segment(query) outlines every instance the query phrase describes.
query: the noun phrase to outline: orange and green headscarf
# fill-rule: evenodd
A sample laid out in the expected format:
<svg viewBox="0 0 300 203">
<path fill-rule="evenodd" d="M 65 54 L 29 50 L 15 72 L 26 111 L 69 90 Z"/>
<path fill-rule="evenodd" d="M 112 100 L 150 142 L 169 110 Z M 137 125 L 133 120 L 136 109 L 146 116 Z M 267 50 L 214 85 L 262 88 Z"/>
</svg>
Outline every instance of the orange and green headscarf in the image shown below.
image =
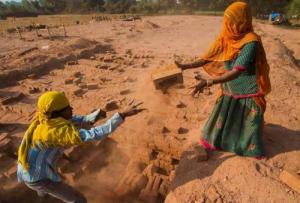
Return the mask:
<svg viewBox="0 0 300 203">
<path fill-rule="evenodd" d="M 267 62 L 266 56 L 260 37 L 253 31 L 251 10 L 247 3 L 243 2 L 235 2 L 230 5 L 224 12 L 223 28 L 221 33 L 209 49 L 201 58 L 208 61 L 217 62 L 222 62 L 232 60 L 236 58 L 245 44 L 255 41 L 259 44 L 256 55 L 257 80 L 259 85 L 260 92 L 264 95 L 268 94 L 271 90 L 271 87 L 269 77 L 269 66 Z M 212 64 L 204 67 L 207 73 L 212 76 L 216 76 L 221 75 L 226 72 L 224 66 L 216 66 Z"/>
<path fill-rule="evenodd" d="M 59 111 L 69 106 L 69 102 L 64 93 L 55 91 L 49 91 L 40 96 L 38 102 L 38 111 L 35 117 L 26 132 L 24 136 L 21 144 L 18 151 L 18 160 L 21 164 L 24 169 L 28 170 L 29 166 L 27 160 L 28 152 L 31 147 L 44 147 L 42 148 L 51 147 L 65 147 L 82 143 L 79 133 L 76 127 L 69 121 L 61 117 L 51 118 L 51 113 L 55 111 Z"/>
</svg>

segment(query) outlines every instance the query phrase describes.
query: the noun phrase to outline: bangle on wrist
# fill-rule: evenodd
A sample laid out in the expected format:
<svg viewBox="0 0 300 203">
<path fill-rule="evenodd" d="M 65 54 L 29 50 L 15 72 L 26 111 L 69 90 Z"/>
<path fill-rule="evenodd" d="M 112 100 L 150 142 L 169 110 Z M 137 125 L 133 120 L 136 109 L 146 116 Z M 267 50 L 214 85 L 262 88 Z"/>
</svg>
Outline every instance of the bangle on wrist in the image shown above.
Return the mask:
<svg viewBox="0 0 300 203">
<path fill-rule="evenodd" d="M 211 79 L 207 79 L 206 82 L 207 87 L 209 87 L 213 85 L 213 80 Z"/>
</svg>

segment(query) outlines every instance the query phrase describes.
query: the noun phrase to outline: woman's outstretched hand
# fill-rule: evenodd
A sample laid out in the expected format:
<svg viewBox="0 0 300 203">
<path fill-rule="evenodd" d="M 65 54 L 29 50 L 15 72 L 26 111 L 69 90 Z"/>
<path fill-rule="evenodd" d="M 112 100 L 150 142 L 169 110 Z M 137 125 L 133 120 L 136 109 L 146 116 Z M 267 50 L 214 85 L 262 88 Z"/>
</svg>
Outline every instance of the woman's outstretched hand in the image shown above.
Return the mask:
<svg viewBox="0 0 300 203">
<path fill-rule="evenodd" d="M 138 108 L 139 106 L 143 104 L 143 102 L 138 103 L 133 105 L 128 106 L 126 110 L 120 113 L 119 113 L 122 118 L 125 119 L 127 117 L 133 116 L 147 109 L 143 108 Z"/>
<path fill-rule="evenodd" d="M 178 67 L 182 69 L 184 69 L 185 65 L 180 62 L 181 61 L 175 60 L 174 61 L 174 62 L 177 66 Z"/>
<path fill-rule="evenodd" d="M 207 82 L 204 80 L 200 80 L 200 81 L 197 85 L 190 87 L 194 89 L 191 91 L 192 96 L 195 97 L 198 93 L 202 92 L 205 87 L 207 86 Z"/>
</svg>

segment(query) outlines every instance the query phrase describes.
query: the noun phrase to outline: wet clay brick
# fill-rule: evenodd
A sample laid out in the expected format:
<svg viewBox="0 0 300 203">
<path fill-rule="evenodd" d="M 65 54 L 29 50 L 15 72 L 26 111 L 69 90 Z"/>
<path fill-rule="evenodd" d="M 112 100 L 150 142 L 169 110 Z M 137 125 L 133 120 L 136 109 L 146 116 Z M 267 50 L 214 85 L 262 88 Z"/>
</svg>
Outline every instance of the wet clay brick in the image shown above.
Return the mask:
<svg viewBox="0 0 300 203">
<path fill-rule="evenodd" d="M 178 66 L 175 65 L 170 65 L 162 69 L 158 69 L 157 71 L 152 74 L 152 79 L 154 83 L 156 89 L 160 89 L 161 88 L 163 83 L 166 82 L 179 83 L 183 83 L 183 79 L 182 70 L 176 67 Z"/>
</svg>

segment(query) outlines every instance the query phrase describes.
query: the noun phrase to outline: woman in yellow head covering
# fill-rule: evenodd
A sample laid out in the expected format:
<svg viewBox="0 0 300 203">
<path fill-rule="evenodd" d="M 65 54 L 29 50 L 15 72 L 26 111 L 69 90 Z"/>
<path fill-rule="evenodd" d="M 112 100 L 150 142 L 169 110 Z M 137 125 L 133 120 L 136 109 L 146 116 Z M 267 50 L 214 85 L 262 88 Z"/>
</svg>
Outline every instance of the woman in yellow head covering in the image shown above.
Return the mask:
<svg viewBox="0 0 300 203">
<path fill-rule="evenodd" d="M 228 7 L 224 13 L 222 32 L 209 49 L 199 60 L 189 64 L 185 64 L 175 61 L 178 66 L 183 69 L 196 68 L 204 65 L 204 69 L 212 78 L 207 80 L 206 82 L 202 81 L 194 88 L 193 95 L 202 90 L 206 86 L 210 86 L 214 84 L 221 84 L 221 88 L 220 95 L 208 120 L 202 131 L 203 134 L 200 142 L 205 148 L 213 150 L 220 149 L 227 151 L 233 152 L 239 155 L 246 156 L 260 157 L 264 155 L 262 142 L 263 116 L 266 106 L 266 102 L 264 96 L 270 92 L 271 88 L 269 78 L 269 66 L 267 62 L 265 52 L 260 37 L 253 31 L 251 10 L 245 2 L 235 2 Z M 224 65 L 220 66 L 221 61 Z"/>
<path fill-rule="evenodd" d="M 26 132 L 18 151 L 18 180 L 25 183 L 29 188 L 37 191 L 40 196 L 49 194 L 65 202 L 86 202 L 84 196 L 69 186 L 63 183 L 56 170 L 55 164 L 63 152 L 64 148 L 90 141 L 95 141 L 103 139 L 117 128 L 127 116 L 131 116 L 139 113 L 143 109 L 137 109 L 135 106 L 122 113 L 117 113 L 104 124 L 88 130 L 84 129 L 77 129 L 73 123 L 94 122 L 101 112 L 99 109 L 93 113 L 86 116 L 73 116 L 72 109 L 64 93 L 55 91 L 51 91 L 45 93 L 39 97 L 38 104 L 38 111 L 36 116 Z"/>
</svg>

